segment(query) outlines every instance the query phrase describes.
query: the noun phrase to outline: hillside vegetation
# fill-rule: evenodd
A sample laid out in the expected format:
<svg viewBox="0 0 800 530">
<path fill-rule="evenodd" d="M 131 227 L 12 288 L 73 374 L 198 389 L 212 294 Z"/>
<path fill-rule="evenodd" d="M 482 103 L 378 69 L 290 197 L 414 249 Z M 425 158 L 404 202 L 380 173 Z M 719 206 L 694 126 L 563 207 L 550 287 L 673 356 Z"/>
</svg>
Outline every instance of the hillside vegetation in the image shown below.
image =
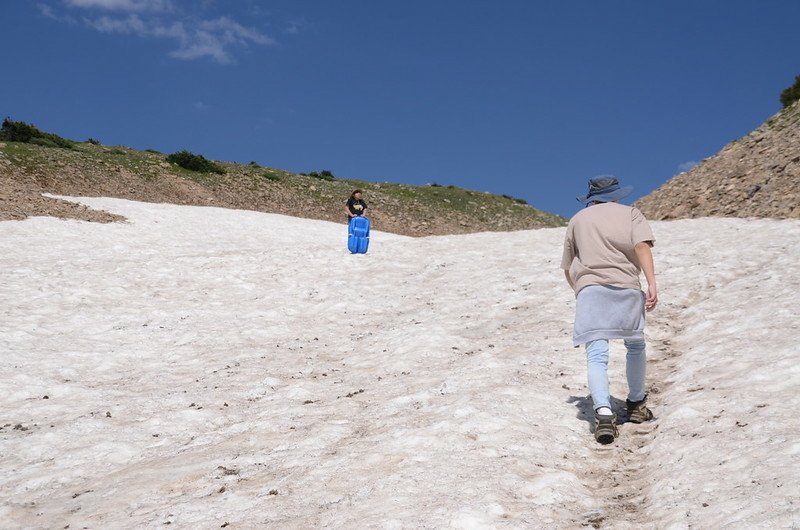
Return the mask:
<svg viewBox="0 0 800 530">
<path fill-rule="evenodd" d="M 152 202 L 225 207 L 274 213 L 345 223 L 344 203 L 354 188 L 362 188 L 373 213 L 374 227 L 379 230 L 414 236 L 528 229 L 564 225 L 565 218 L 538 210 L 518 199 L 450 186 L 429 185 L 423 186 L 372 182 L 336 178 L 328 171 L 306 175 L 261 166 L 255 163 L 243 164 L 213 161 L 214 171 L 204 172 L 189 170 L 169 161 L 164 154 L 151 150 L 141 151 L 119 146 L 105 146 L 94 140 L 57 145 L 49 135 L 46 141 L 0 141 L 0 220 L 24 219 L 29 216 L 44 215 L 99 221 L 116 221 L 118 217 L 40 195 L 44 193 L 72 196 L 105 196 Z M 170 159 L 180 161 L 189 158 L 185 151 Z"/>
</svg>

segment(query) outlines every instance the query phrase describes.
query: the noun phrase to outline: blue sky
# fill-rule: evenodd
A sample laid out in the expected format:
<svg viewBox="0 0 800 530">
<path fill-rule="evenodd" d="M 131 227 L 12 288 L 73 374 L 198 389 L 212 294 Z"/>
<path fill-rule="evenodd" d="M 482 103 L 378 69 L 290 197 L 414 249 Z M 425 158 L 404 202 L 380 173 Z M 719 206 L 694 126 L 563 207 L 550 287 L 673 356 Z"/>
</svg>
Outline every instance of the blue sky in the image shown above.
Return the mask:
<svg viewBox="0 0 800 530">
<path fill-rule="evenodd" d="M 184 148 L 216 160 L 258 163 L 297 172 L 327 169 L 339 177 L 421 184 L 433 182 L 520 197 L 545 210 L 569 216 L 581 207 L 574 197 L 584 193 L 589 177 L 610 172 L 636 189 L 628 202 L 648 193 L 675 175 L 752 130 L 780 109 L 779 94 L 800 72 L 800 2 L 789 0 L 562 1 L 368 0 L 34 0 L 3 2 L 0 38 L 0 113 L 72 139 L 96 138 L 105 144 L 173 152 Z"/>
</svg>

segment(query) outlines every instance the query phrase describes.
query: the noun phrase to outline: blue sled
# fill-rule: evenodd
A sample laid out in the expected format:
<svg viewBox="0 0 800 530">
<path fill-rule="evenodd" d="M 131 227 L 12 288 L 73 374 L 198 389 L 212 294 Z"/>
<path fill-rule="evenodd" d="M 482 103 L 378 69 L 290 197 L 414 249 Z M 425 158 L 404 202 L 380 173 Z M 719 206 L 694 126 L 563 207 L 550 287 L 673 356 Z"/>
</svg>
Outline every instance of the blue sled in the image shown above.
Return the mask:
<svg viewBox="0 0 800 530">
<path fill-rule="evenodd" d="M 350 218 L 348 230 L 348 248 L 351 253 L 366 253 L 368 249 L 369 244 L 370 222 L 368 218 L 358 216 Z"/>
</svg>

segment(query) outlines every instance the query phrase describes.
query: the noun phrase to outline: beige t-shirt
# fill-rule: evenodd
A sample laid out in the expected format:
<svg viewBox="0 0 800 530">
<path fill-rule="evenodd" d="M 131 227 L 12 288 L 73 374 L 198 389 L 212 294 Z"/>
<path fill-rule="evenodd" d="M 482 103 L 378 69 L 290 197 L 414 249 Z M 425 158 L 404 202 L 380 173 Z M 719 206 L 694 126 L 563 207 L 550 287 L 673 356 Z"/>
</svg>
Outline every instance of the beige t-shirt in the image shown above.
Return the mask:
<svg viewBox="0 0 800 530">
<path fill-rule="evenodd" d="M 643 214 L 636 208 L 611 202 L 596 204 L 582 210 L 570 220 L 566 233 L 561 267 L 569 272 L 576 293 L 588 285 L 608 285 L 617 287 L 642 289 L 639 279 L 641 271 L 634 249 L 635 245 L 640 242 L 655 242 L 652 231 Z"/>
</svg>

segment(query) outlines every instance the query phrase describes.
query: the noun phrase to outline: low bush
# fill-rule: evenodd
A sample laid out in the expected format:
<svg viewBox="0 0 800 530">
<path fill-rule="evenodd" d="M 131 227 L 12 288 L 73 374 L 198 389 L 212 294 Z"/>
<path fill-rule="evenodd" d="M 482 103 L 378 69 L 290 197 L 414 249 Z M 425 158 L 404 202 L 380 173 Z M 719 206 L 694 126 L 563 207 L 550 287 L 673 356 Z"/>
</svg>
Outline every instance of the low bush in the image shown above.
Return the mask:
<svg viewBox="0 0 800 530">
<path fill-rule="evenodd" d="M 45 147 L 57 148 L 60 146 L 53 141 L 49 139 L 41 137 L 33 137 L 26 143 L 28 143 Z"/>
<path fill-rule="evenodd" d="M 319 179 L 328 181 L 332 181 L 336 179 L 332 172 L 328 170 L 323 170 L 319 172 L 312 172 L 305 174 L 308 176 Z"/>
<path fill-rule="evenodd" d="M 789 106 L 796 101 L 800 99 L 800 75 L 795 77 L 795 82 L 792 86 L 787 88 L 781 92 L 780 96 L 780 100 L 784 108 Z"/>
<path fill-rule="evenodd" d="M 207 159 L 201 155 L 192 153 L 186 150 L 182 150 L 167 156 L 166 158 L 168 162 L 173 163 L 187 170 L 204 173 L 226 174 L 226 170 L 221 166 Z"/>
<path fill-rule="evenodd" d="M 520 204 L 528 204 L 527 200 L 510 196 L 512 195 L 503 194 L 502 197 L 513 201 Z"/>
<path fill-rule="evenodd" d="M 101 142 L 93 138 L 88 138 L 86 142 L 94 145 L 101 145 Z"/>
<path fill-rule="evenodd" d="M 26 143 L 31 143 L 48 147 L 57 147 L 70 149 L 74 146 L 72 142 L 54 134 L 43 132 L 33 125 L 24 122 L 14 121 L 7 117 L 0 128 L 0 140 L 6 141 Z"/>
<path fill-rule="evenodd" d="M 262 175 L 263 178 L 270 181 L 277 182 L 275 181 L 280 181 L 281 179 L 280 175 L 268 172 L 264 172 Z"/>
</svg>

